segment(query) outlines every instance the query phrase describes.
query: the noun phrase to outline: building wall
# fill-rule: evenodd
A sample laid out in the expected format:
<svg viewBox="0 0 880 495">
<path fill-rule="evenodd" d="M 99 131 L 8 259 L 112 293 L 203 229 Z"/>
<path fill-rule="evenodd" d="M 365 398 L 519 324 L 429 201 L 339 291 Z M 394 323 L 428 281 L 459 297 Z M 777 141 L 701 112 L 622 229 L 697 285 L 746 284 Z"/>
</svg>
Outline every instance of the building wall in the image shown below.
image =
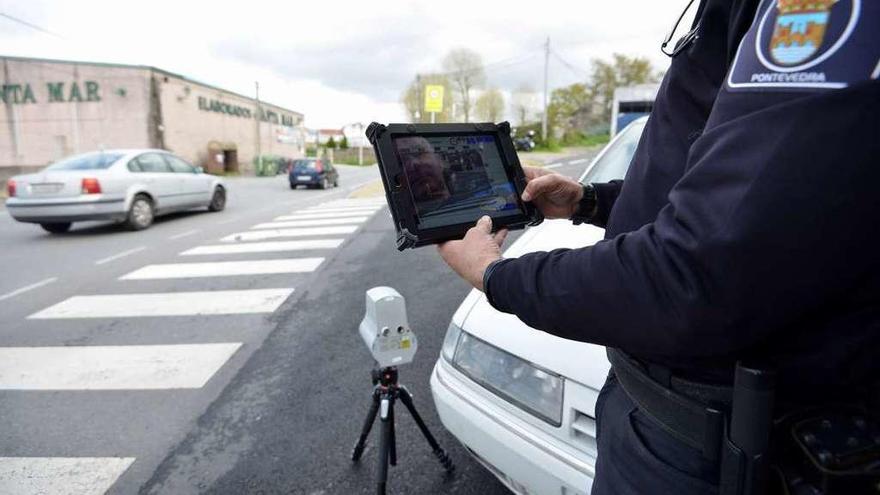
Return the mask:
<svg viewBox="0 0 880 495">
<path fill-rule="evenodd" d="M 259 120 L 260 151 L 262 155 L 274 155 L 289 158 L 298 158 L 304 156 L 304 134 L 302 126 L 302 115 L 270 104 L 261 103 L 262 119 L 257 119 L 257 106 L 255 100 L 233 93 L 201 84 L 169 74 L 158 71 L 153 74 L 159 89 L 163 141 L 166 148 L 213 172 L 223 168 L 215 159 L 217 151 L 223 149 L 236 149 L 240 172 L 249 173 L 253 171 L 253 162 L 257 154 L 257 123 Z"/>
<path fill-rule="evenodd" d="M 149 70 L 96 64 L 83 64 L 0 57 L 0 176 L 4 176 L 41 167 L 66 155 L 106 148 L 148 147 L 149 143 L 146 115 L 149 103 Z"/>
<path fill-rule="evenodd" d="M 257 152 L 257 121 L 259 125 L 261 154 L 295 158 L 304 156 L 304 134 L 301 114 L 271 104 L 261 103 L 259 112 L 255 100 L 151 67 L 0 57 L 0 180 L 17 173 L 34 171 L 64 156 L 108 148 L 166 148 L 214 172 L 224 171 L 222 150 L 235 150 L 240 172 L 251 173 Z"/>
</svg>

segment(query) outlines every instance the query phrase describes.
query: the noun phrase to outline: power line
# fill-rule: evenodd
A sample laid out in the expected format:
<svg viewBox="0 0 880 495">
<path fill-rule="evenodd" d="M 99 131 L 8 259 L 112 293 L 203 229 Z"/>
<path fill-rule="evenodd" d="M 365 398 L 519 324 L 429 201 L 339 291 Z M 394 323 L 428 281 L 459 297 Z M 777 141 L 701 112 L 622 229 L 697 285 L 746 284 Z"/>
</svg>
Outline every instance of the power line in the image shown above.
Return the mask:
<svg viewBox="0 0 880 495">
<path fill-rule="evenodd" d="M 3 12 L 0 12 L 0 16 L 12 21 L 30 28 L 43 33 L 65 40 L 68 39 L 63 36 L 53 32 L 47 29 L 32 23 L 23 20 L 12 16 Z"/>
<path fill-rule="evenodd" d="M 553 50 L 552 53 L 555 58 L 564 66 L 569 69 L 572 73 L 579 77 L 586 79 L 590 78 L 588 74 L 572 64 L 568 62 L 555 50 Z"/>
<path fill-rule="evenodd" d="M 548 140 L 548 115 L 549 83 L 549 58 L 551 51 L 549 35 L 544 45 L 544 81 L 543 102 L 542 125 L 542 139 L 546 141 Z"/>
<path fill-rule="evenodd" d="M 534 52 L 519 55 L 481 65 L 454 71 L 444 72 L 434 72 L 426 73 L 426 75 L 450 76 L 472 72 L 476 71 L 481 69 L 485 71 L 489 69 L 495 70 L 517 65 L 530 61 L 531 58 L 535 57 L 538 53 Z"/>
<path fill-rule="evenodd" d="M 517 56 L 483 65 L 483 69 L 496 68 L 505 66 L 516 65 L 522 63 L 537 55 L 537 52 L 533 52 L 529 53 L 522 54 Z"/>
</svg>

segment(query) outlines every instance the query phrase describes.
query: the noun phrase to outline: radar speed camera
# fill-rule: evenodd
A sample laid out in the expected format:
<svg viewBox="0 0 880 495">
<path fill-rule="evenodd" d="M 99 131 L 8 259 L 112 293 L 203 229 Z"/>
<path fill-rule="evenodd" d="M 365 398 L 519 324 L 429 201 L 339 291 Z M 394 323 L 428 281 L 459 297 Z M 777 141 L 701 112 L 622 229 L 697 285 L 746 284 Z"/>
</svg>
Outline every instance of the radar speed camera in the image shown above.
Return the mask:
<svg viewBox="0 0 880 495">
<path fill-rule="evenodd" d="M 395 289 L 388 287 L 375 287 L 366 291 L 366 308 L 365 315 L 359 327 L 359 332 L 365 344 L 378 364 L 382 368 L 402 365 L 412 361 L 417 349 L 417 340 L 409 325 L 406 314 L 405 299 Z"/>
</svg>

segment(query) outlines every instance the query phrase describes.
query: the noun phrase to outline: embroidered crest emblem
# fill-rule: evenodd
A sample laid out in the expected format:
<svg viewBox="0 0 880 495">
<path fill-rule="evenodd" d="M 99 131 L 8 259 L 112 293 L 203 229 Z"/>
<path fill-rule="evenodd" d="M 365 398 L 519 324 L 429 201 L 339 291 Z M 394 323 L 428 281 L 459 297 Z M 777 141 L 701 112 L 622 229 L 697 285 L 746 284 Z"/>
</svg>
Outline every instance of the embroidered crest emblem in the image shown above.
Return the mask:
<svg viewBox="0 0 880 495">
<path fill-rule="evenodd" d="M 838 0 L 778 0 L 775 27 L 769 45 L 769 51 L 773 60 L 779 64 L 785 66 L 795 65 L 805 61 L 817 52 L 824 39 L 829 18 L 831 14 L 831 8 Z"/>
<path fill-rule="evenodd" d="M 762 0 L 758 7 L 752 26 L 741 41 L 727 78 L 727 87 L 733 90 L 768 89 L 790 90 L 794 88 L 809 89 L 829 89 L 846 87 L 850 83 L 874 77 L 880 55 L 880 14 L 880 1 L 872 0 Z"/>
</svg>

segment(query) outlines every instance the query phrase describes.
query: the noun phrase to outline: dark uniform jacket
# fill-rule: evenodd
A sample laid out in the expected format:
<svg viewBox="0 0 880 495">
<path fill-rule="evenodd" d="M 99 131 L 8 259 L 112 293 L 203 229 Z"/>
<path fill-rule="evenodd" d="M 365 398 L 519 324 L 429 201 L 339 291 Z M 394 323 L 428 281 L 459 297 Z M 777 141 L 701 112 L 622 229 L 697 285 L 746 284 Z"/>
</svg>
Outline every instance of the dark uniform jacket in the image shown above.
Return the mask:
<svg viewBox="0 0 880 495">
<path fill-rule="evenodd" d="M 496 264 L 487 280 L 487 296 L 496 309 L 515 314 L 531 326 L 565 338 L 620 348 L 646 361 L 667 365 L 685 377 L 716 382 L 729 381 L 736 358 L 761 358 L 779 367 L 780 389 L 801 396 L 827 396 L 861 384 L 880 381 L 880 80 L 880 2 L 852 0 L 802 1 L 703 1 L 697 17 L 697 38 L 672 60 L 624 185 L 601 184 L 599 226 L 607 221 L 606 240 L 585 248 L 528 254 Z"/>
</svg>

